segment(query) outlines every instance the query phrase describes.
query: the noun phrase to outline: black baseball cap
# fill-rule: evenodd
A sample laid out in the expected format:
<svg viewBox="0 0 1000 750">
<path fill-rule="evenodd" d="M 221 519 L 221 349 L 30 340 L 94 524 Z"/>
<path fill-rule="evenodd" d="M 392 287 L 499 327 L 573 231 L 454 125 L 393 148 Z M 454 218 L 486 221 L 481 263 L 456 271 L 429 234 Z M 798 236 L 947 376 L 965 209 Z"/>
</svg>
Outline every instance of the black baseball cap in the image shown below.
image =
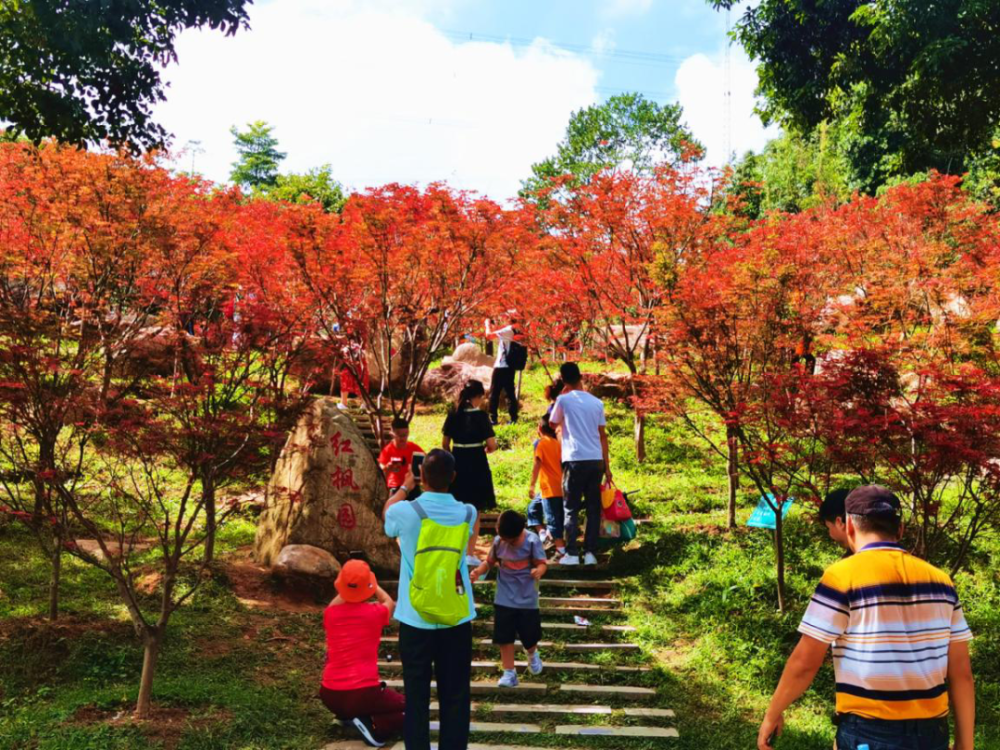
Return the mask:
<svg viewBox="0 0 1000 750">
<path fill-rule="evenodd" d="M 822 521 L 833 521 L 839 518 L 844 519 L 846 513 L 845 506 L 845 502 L 851 490 L 844 488 L 831 491 L 826 495 L 819 508 L 819 516 Z"/>
<path fill-rule="evenodd" d="M 864 516 L 876 516 L 888 518 L 895 518 L 900 515 L 901 504 L 897 496 L 888 489 L 877 485 L 870 485 L 857 488 L 848 495 L 845 502 L 846 514 Z"/>
</svg>

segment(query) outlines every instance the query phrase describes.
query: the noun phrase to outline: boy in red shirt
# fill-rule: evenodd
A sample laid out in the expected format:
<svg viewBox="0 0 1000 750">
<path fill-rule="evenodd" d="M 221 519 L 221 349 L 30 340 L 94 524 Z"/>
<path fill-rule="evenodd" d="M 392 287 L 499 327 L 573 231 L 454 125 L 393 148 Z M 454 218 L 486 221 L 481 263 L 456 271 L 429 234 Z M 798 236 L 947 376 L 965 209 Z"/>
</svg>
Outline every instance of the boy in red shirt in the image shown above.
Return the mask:
<svg viewBox="0 0 1000 750">
<path fill-rule="evenodd" d="M 413 459 L 415 455 L 424 456 L 424 451 L 420 446 L 409 441 L 409 424 L 407 420 L 400 418 L 395 418 L 392 423 L 393 440 L 384 447 L 379 456 L 378 462 L 384 473 L 390 494 L 402 486 L 407 473 L 413 470 Z M 416 495 L 406 498 L 412 500 Z"/>
<path fill-rule="evenodd" d="M 344 723 L 351 723 L 360 733 L 367 744 L 373 747 L 383 747 L 387 739 L 399 733 L 404 724 L 405 697 L 385 687 L 378 677 L 378 654 L 383 628 L 390 622 L 396 603 L 379 585 L 366 562 L 359 560 L 349 560 L 342 568 L 335 582 L 337 595 L 324 612 L 327 654 L 319 696 L 328 709 Z M 367 601 L 373 597 L 377 598 L 377 603 Z"/>
</svg>

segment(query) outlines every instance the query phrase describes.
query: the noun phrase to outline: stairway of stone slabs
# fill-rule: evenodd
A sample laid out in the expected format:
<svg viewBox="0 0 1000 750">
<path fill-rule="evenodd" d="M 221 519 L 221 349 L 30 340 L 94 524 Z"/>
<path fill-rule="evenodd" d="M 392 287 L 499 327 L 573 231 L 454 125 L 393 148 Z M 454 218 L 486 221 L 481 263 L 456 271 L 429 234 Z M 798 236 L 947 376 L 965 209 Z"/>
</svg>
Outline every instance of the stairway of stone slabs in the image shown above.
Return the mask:
<svg viewBox="0 0 1000 750">
<path fill-rule="evenodd" d="M 636 628 L 626 625 L 623 604 L 606 562 L 592 567 L 562 567 L 552 564 L 540 584 L 544 640 L 538 645 L 546 668 L 540 676 L 530 676 L 523 651 L 517 663 L 520 685 L 516 688 L 499 688 L 497 682 L 501 673 L 498 650 L 491 644 L 494 580 L 479 581 L 475 586 L 478 615 L 473 626 L 473 696 L 470 750 L 527 750 L 526 746 L 574 749 L 574 738 L 587 738 L 586 747 L 629 748 L 669 748 L 678 734 L 674 726 L 674 714 L 657 695 L 655 673 L 639 646 L 630 639 Z M 397 633 L 393 627 L 384 633 L 379 667 L 382 676 L 389 686 L 403 693 Z M 351 727 L 334 730 L 344 738 L 330 741 L 323 750 L 361 750 L 366 747 Z M 485 535 L 495 524 L 496 514 L 483 514 L 482 525 Z M 437 731 L 437 703 L 431 703 L 432 733 Z M 395 595 L 396 581 L 382 581 L 386 590 Z M 405 750 L 401 739 L 386 746 L 395 750 Z M 577 625 L 577 616 L 585 619 L 590 625 Z"/>
</svg>

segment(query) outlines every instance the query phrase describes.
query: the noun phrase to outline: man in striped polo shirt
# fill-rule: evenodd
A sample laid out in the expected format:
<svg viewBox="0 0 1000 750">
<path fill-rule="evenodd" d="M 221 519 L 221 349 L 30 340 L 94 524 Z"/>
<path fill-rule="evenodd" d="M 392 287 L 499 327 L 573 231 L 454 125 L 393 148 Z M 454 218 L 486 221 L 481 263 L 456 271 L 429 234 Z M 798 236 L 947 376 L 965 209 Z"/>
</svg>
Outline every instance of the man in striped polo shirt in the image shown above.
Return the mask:
<svg viewBox="0 0 1000 750">
<path fill-rule="evenodd" d="M 955 722 L 955 750 L 973 750 L 975 703 L 968 644 L 972 637 L 950 577 L 928 563 L 908 554 L 898 543 L 901 531 L 900 502 L 894 494 L 879 485 L 856 488 L 846 499 L 846 529 L 850 545 L 855 554 L 832 565 L 823 576 L 800 625 L 801 638 L 787 664 L 758 734 L 758 750 L 769 750 L 783 728 L 783 712 L 809 688 L 831 645 L 836 679 L 837 749 L 847 750 L 949 750 L 949 694 Z"/>
</svg>

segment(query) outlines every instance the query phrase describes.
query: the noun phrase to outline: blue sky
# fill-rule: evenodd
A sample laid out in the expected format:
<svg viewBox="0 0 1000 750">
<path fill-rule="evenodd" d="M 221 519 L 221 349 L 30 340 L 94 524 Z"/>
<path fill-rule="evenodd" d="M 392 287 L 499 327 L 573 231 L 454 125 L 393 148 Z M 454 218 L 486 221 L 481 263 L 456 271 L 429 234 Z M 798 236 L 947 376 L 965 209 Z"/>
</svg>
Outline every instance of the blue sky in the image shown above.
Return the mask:
<svg viewBox="0 0 1000 750">
<path fill-rule="evenodd" d="M 620 91 L 640 91 L 658 101 L 680 101 L 696 137 L 707 146 L 709 163 L 725 162 L 723 118 L 725 19 L 703 0 L 281 0 L 266 0 L 251 7 L 251 30 L 226 39 L 210 32 L 185 32 L 178 44 L 179 62 L 166 71 L 172 87 L 157 116 L 175 135 L 174 147 L 186 169 L 193 158 L 199 171 L 217 181 L 225 181 L 234 155 L 228 128 L 261 118 L 272 124 L 287 158 L 284 167 L 297 172 L 329 162 L 338 178 L 353 190 L 389 182 L 424 184 L 440 180 L 502 200 L 512 197 L 533 163 L 552 153 L 572 112 Z M 752 65 L 737 47 L 732 54 L 732 150 L 759 148 L 769 135 L 752 114 L 756 76 Z"/>
</svg>

